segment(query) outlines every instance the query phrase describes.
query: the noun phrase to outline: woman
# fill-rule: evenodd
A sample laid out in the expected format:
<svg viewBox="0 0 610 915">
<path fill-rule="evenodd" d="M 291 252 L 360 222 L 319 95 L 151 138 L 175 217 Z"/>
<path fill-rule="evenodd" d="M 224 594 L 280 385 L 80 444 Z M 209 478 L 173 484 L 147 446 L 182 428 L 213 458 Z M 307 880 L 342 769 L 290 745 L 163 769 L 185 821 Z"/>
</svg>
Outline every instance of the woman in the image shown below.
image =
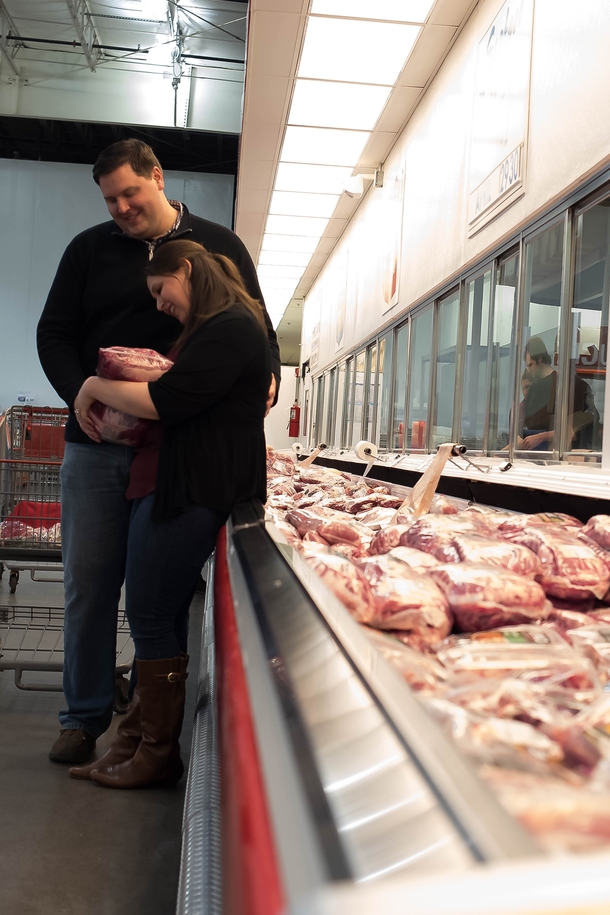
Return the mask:
<svg viewBox="0 0 610 915">
<path fill-rule="evenodd" d="M 267 334 L 261 306 L 247 294 L 235 265 L 222 255 L 211 254 L 194 242 L 179 240 L 160 245 L 147 269 L 147 283 L 159 309 L 179 319 L 184 329 L 171 353 L 175 365 L 155 382 L 148 383 L 113 381 L 93 376 L 85 380 L 74 405 L 89 436 L 100 439 L 87 413 L 94 399 L 141 418 L 159 420 L 147 445 L 133 460 L 127 496 L 134 499 L 129 530 L 126 576 L 126 610 L 135 647 L 137 685 L 131 705 L 108 752 L 98 761 L 69 770 L 74 778 L 90 778 L 108 787 L 125 788 L 176 783 L 184 773 L 178 744 L 184 709 L 188 610 L 205 560 L 212 553 L 218 531 L 236 503 L 255 497 L 266 499 L 266 471 L 264 421 L 271 369 Z"/>
</svg>

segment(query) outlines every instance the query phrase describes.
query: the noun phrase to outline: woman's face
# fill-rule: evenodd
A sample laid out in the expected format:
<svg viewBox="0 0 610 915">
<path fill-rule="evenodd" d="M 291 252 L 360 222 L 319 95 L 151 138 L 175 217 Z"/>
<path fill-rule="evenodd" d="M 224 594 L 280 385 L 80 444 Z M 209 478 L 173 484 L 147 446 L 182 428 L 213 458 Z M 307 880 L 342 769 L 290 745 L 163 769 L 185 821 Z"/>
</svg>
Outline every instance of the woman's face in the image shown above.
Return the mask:
<svg viewBox="0 0 610 915">
<path fill-rule="evenodd" d="M 190 293 L 190 286 L 186 270 L 181 269 L 175 273 L 165 276 L 147 276 L 147 283 L 149 290 L 156 301 L 157 309 L 177 319 L 181 324 L 185 324 L 191 308 Z"/>
</svg>

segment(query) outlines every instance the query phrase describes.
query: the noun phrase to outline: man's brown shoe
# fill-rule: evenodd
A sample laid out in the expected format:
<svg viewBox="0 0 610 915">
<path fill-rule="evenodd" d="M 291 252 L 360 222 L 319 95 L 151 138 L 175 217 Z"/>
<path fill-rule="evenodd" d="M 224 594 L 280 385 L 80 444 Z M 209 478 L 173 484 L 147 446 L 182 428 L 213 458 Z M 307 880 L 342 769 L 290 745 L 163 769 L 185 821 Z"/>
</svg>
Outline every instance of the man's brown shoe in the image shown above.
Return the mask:
<svg viewBox="0 0 610 915">
<path fill-rule="evenodd" d="M 59 737 L 53 745 L 49 754 L 49 759 L 56 762 L 72 764 L 83 764 L 91 757 L 96 745 L 96 739 L 84 729 L 61 729 Z"/>
</svg>

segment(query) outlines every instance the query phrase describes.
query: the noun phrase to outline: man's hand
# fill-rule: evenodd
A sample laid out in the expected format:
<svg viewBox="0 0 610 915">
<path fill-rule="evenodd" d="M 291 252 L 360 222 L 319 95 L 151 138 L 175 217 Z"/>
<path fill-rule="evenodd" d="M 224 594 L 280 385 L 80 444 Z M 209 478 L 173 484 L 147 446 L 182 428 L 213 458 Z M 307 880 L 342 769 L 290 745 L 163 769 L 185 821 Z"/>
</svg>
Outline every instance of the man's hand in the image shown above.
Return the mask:
<svg viewBox="0 0 610 915">
<path fill-rule="evenodd" d="M 89 414 L 89 409 L 95 398 L 90 396 L 87 392 L 87 379 L 83 384 L 77 396 L 74 401 L 73 407 L 76 418 L 81 428 L 89 438 L 98 443 L 102 441 L 101 437 L 91 420 Z"/>
<path fill-rule="evenodd" d="M 276 382 L 275 376 L 273 374 L 271 378 L 271 383 L 268 394 L 266 405 L 266 410 L 265 417 L 269 414 L 271 408 L 272 408 L 275 397 L 277 387 Z"/>
</svg>

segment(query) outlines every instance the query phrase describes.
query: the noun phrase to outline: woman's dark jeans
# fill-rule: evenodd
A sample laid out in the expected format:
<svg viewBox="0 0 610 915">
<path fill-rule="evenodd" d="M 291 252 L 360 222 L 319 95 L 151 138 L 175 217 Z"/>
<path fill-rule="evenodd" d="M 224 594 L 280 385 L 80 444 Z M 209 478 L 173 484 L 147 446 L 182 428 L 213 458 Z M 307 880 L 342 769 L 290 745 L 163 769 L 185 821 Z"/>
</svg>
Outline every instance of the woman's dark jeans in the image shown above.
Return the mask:
<svg viewBox="0 0 610 915">
<path fill-rule="evenodd" d="M 126 611 L 138 660 L 152 660 L 175 657 L 187 650 L 189 610 L 203 565 L 214 549 L 218 532 L 227 515 L 195 505 L 183 514 L 169 520 L 153 521 L 151 517 L 154 494 L 134 501 L 130 520 L 127 549 L 126 586 Z"/>
</svg>

